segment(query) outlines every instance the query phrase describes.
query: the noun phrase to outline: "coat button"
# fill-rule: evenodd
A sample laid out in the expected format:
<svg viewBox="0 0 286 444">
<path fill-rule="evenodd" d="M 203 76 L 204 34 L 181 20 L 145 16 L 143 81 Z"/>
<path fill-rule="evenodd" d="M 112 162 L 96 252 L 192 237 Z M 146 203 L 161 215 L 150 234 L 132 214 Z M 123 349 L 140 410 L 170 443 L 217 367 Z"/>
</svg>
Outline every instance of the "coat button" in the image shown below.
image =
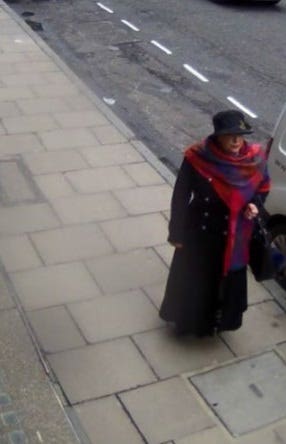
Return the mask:
<svg viewBox="0 0 286 444">
<path fill-rule="evenodd" d="M 226 236 L 228 233 L 229 232 L 225 231 L 222 233 Z"/>
<path fill-rule="evenodd" d="M 206 230 L 206 226 L 204 225 L 203 224 L 201 228 L 203 229 L 201 230 Z"/>
<path fill-rule="evenodd" d="M 210 182 L 213 180 L 210 176 L 208 179 L 209 183 Z"/>
<path fill-rule="evenodd" d="M 224 216 L 225 220 L 228 220 L 229 217 L 230 216 L 226 215 Z"/>
<path fill-rule="evenodd" d="M 207 203 L 209 201 L 209 197 L 205 197 L 205 199 L 204 199 Z"/>
<path fill-rule="evenodd" d="M 208 217 L 209 215 L 208 211 L 207 213 L 206 211 L 204 214 L 205 217 Z"/>
</svg>

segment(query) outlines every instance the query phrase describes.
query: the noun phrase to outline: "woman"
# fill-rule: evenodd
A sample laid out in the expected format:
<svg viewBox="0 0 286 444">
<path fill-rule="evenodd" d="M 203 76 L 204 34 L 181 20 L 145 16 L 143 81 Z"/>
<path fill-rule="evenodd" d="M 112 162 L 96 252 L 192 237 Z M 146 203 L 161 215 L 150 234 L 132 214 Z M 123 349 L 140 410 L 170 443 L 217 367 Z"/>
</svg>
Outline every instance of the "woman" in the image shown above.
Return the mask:
<svg viewBox="0 0 286 444">
<path fill-rule="evenodd" d="M 221 111 L 213 117 L 214 133 L 205 140 L 187 149 L 176 182 L 172 199 L 168 241 L 176 248 L 171 266 L 164 299 L 160 309 L 160 317 L 167 321 L 174 322 L 178 334 L 192 333 L 198 336 L 211 335 L 216 331 L 235 330 L 241 326 L 243 313 L 247 308 L 247 274 L 246 269 L 249 256 L 248 248 L 259 203 L 264 201 L 269 191 L 270 184 L 264 154 L 258 144 L 248 144 L 243 135 L 253 133 L 240 110 Z"/>
</svg>

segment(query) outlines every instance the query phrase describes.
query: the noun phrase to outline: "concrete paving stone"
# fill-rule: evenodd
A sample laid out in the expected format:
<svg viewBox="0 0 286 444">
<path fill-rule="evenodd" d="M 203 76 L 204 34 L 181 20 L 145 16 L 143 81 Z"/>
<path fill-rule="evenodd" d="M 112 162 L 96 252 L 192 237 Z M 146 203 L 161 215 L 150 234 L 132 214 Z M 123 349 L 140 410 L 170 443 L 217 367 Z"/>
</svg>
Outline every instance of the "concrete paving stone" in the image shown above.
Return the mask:
<svg viewBox="0 0 286 444">
<path fill-rule="evenodd" d="M 44 145 L 48 150 L 55 150 L 77 148 L 93 145 L 97 143 L 95 138 L 89 129 L 85 128 L 76 128 L 74 129 L 59 129 L 40 133 L 40 138 Z"/>
<path fill-rule="evenodd" d="M 158 284 L 144 286 L 143 288 L 145 292 L 155 305 L 158 309 L 160 308 L 163 298 L 166 286 L 166 281 L 165 281 Z"/>
<path fill-rule="evenodd" d="M 252 273 L 249 271 L 247 275 L 248 287 L 248 304 L 251 305 L 271 300 L 273 300 L 272 296 L 271 295 L 263 285 L 255 280 Z"/>
<path fill-rule="evenodd" d="M 184 381 L 179 378 L 173 378 L 168 380 L 130 391 L 119 395 L 129 413 L 130 414 L 149 444 L 159 444 L 171 440 L 175 440 L 184 437 L 189 434 L 201 431 L 214 425 L 213 421 L 203 410 L 199 403 L 186 385 Z"/>
<path fill-rule="evenodd" d="M 4 126 L 9 134 L 14 134 L 25 133 L 46 131 L 51 130 L 57 127 L 57 125 L 53 118 L 48 115 L 35 115 L 31 116 L 22 116 L 6 118 L 2 120 Z"/>
<path fill-rule="evenodd" d="M 35 85 L 34 87 L 33 85 L 33 90 L 38 97 L 62 97 L 72 95 L 74 95 L 78 93 L 78 88 L 70 82 L 69 82 L 65 84 L 60 83 L 58 84 L 51 84 L 45 85 L 45 87 Z M 39 60 L 42 58 L 40 57 L 34 56 L 34 57 L 30 54 L 29 58 L 34 60 Z"/>
<path fill-rule="evenodd" d="M 68 111 L 68 105 L 60 98 L 34 98 L 32 99 L 23 99 L 16 102 L 18 106 L 24 114 L 29 115 L 44 113 L 53 113 L 63 111 Z"/>
<path fill-rule="evenodd" d="M 286 435 L 284 434 L 280 435 L 280 433 L 274 429 L 276 429 L 275 427 L 273 430 L 269 429 L 266 429 L 258 430 L 252 433 L 243 436 L 238 439 L 237 439 L 233 442 L 240 444 L 286 444 Z"/>
<path fill-rule="evenodd" d="M 0 118 L 11 117 L 19 116 L 20 115 L 20 111 L 16 104 L 13 102 L 0 102 Z M 1 70 L 1 65 L 0 67 L 0 72 Z"/>
<path fill-rule="evenodd" d="M 20 99 L 30 98 L 34 97 L 33 91 L 32 91 L 30 87 L 26 86 L 21 86 L 17 87 L 13 86 L 7 87 L 2 86 L 4 87 L 0 87 L 0 102 L 15 100 Z M 0 60 L 1 62 L 1 57 Z"/>
<path fill-rule="evenodd" d="M 10 272 L 24 270 L 41 266 L 41 262 L 39 257 L 33 247 L 27 236 L 23 235 L 21 236 L 16 236 L 12 237 L 0 238 L 0 254 L 1 260 L 6 270 L 6 271 Z"/>
<path fill-rule="evenodd" d="M 1 200 L 3 204 L 12 205 L 22 204 L 28 202 L 38 201 L 39 197 L 36 192 L 35 186 L 29 179 L 22 169 L 20 164 L 15 158 L 10 160 L 2 160 L 0 163 L 0 185 L 1 193 L 0 191 Z"/>
<path fill-rule="evenodd" d="M 159 283 L 166 280 L 167 270 L 165 266 L 155 253 L 150 249 L 136 250 L 126 253 L 116 254 L 94 259 L 87 262 L 88 267 L 100 287 L 106 293 L 118 293 L 142 287 L 147 285 Z"/>
<path fill-rule="evenodd" d="M 8 133 L 7 132 L 6 130 L 0 122 L 0 135 L 4 135 Z"/>
<path fill-rule="evenodd" d="M 100 144 L 118 144 L 127 142 L 127 140 L 125 136 L 120 132 L 112 125 L 103 125 L 105 126 L 96 127 L 92 128 L 92 130 Z"/>
<path fill-rule="evenodd" d="M 0 235 L 7 235 L 22 234 L 39 230 L 43 230 L 59 226 L 59 221 L 51 209 L 47 204 L 41 203 L 42 204 L 20 205 L 13 207 L 0 207 Z"/>
<path fill-rule="evenodd" d="M 173 247 L 169 244 L 168 243 L 158 246 L 156 246 L 155 249 L 160 256 L 169 267 L 170 265 L 173 257 L 174 251 L 174 247 Z M 166 235 L 164 241 L 167 237 L 167 233 Z M 167 226 L 167 221 L 166 224 Z"/>
<path fill-rule="evenodd" d="M 47 54 L 42 50 L 38 50 L 40 51 L 25 51 L 24 53 L 27 59 L 33 62 L 38 61 L 46 61 L 51 60 L 51 58 L 47 56 Z"/>
<path fill-rule="evenodd" d="M 162 324 L 158 317 L 158 313 L 154 306 L 140 290 L 123 293 L 112 295 L 107 295 L 103 298 L 91 301 L 72 304 L 68 306 L 73 318 L 79 327 L 88 342 L 92 343 L 128 335 L 162 326 Z"/>
<path fill-rule="evenodd" d="M 102 168 L 88 169 L 75 172 L 70 172 L 65 174 L 65 177 L 69 180 L 72 185 L 74 189 L 80 193 L 93 193 L 110 190 L 116 189 L 129 188 L 134 186 L 134 182 L 132 180 L 124 171 L 121 167 L 117 166 L 111 166 Z"/>
<path fill-rule="evenodd" d="M 64 97 L 64 100 L 67 104 L 70 110 L 78 111 L 83 110 L 83 111 L 92 110 L 99 111 L 95 106 L 92 101 L 81 93 L 78 94 Z"/>
<path fill-rule="evenodd" d="M 49 356 L 50 363 L 54 371 L 70 402 L 74 403 L 92 399 L 112 394 L 119 391 L 126 390 L 155 381 L 156 379 L 148 365 L 137 350 L 129 338 L 123 338 L 77 349 L 55 354 Z"/>
<path fill-rule="evenodd" d="M 280 346 L 277 347 L 280 352 L 282 352 L 282 353 L 285 357 L 286 359 L 286 342 L 283 343 L 278 345 Z"/>
<path fill-rule="evenodd" d="M 0 63 L 0 72 L 1 74 L 5 74 L 14 73 L 15 71 L 15 69 L 14 64 L 10 63 Z"/>
<path fill-rule="evenodd" d="M 143 440 L 130 420 L 124 411 L 118 400 L 113 396 L 81 404 L 75 407 L 75 410 L 88 437 L 91 444 L 128 444 L 143 444 Z"/>
<path fill-rule="evenodd" d="M 111 219 L 126 216 L 126 212 L 116 199 L 112 195 L 111 193 L 106 192 L 104 193 L 98 193 L 94 195 L 85 195 L 70 197 L 60 198 L 52 200 L 51 202 L 56 212 L 64 224 L 76 224 L 85 223 L 108 220 Z"/>
<path fill-rule="evenodd" d="M 78 152 L 70 150 L 66 151 L 62 151 L 50 152 L 32 153 L 24 154 L 23 158 L 26 164 L 32 173 L 32 174 L 36 175 L 54 173 L 76 170 L 86 168 L 86 164 L 82 157 Z M 1 145 L 1 137 L 0 139 L 0 147 Z"/>
<path fill-rule="evenodd" d="M 146 162 L 141 162 L 136 164 L 126 165 L 123 167 L 128 174 L 130 175 L 137 185 L 142 186 L 153 185 L 160 184 L 165 182 L 164 178 L 158 174 L 156 170 L 150 165 Z"/>
<path fill-rule="evenodd" d="M 4 86 L 8 86 L 37 85 L 46 85 L 46 81 L 42 74 L 40 73 L 36 73 L 32 72 L 28 73 L 15 73 L 7 75 L 3 74 L 0 77 L 0 78 L 3 83 Z"/>
<path fill-rule="evenodd" d="M 152 214 L 125 218 L 101 223 L 101 226 L 107 237 L 110 241 L 117 251 L 126 251 L 142 247 L 151 247 L 159 244 L 165 240 L 167 233 L 167 224 L 164 218 L 158 213 Z"/>
<path fill-rule="evenodd" d="M 70 196 L 74 194 L 74 191 L 69 184 L 65 179 L 63 175 L 59 173 L 54 173 L 56 174 L 51 174 L 36 176 L 34 179 L 40 189 L 47 199 L 53 199 Z"/>
<path fill-rule="evenodd" d="M 11 273 L 11 278 L 13 282 L 14 286 L 23 305 L 26 310 L 33 310 L 41 308 L 45 308 L 56 305 L 60 305 L 68 302 L 92 299 L 92 298 L 100 296 L 100 291 L 88 272 L 82 264 L 74 262 L 69 264 L 63 264 L 47 267 L 43 267 L 32 270 L 14 273 Z"/>
<path fill-rule="evenodd" d="M 117 144 L 115 145 L 107 145 L 94 147 L 90 148 L 86 148 L 81 150 L 82 154 L 89 164 L 93 167 L 101 167 L 115 165 L 122 165 L 137 162 L 143 162 L 143 159 L 139 153 L 129 144 Z"/>
<path fill-rule="evenodd" d="M 68 85 L 72 86 L 72 82 L 66 74 L 62 71 L 58 70 L 57 72 L 46 72 L 42 74 L 46 84 L 53 84 Z"/>
<path fill-rule="evenodd" d="M 82 111 L 73 111 L 62 113 L 53 114 L 55 119 L 62 128 L 73 128 L 80 127 L 80 128 L 104 125 L 108 124 L 108 120 L 98 111 L 93 110 L 89 110 L 85 111 L 81 110 Z"/>
<path fill-rule="evenodd" d="M 286 409 L 286 405 L 284 391 L 286 380 L 286 368 L 285 364 L 277 354 L 273 352 L 268 352 L 218 368 L 216 368 L 208 372 L 191 376 L 190 381 L 214 411 L 216 416 L 222 421 L 233 436 L 241 436 L 271 424 L 278 420 L 285 419 Z"/>
<path fill-rule="evenodd" d="M 27 62 L 29 58 L 27 56 L 25 53 L 1 53 L 0 51 L 0 63 L 13 63 L 11 64 L 18 63 Z M 3 22 L 2 24 L 1 22 L 1 36 L 2 34 Z"/>
<path fill-rule="evenodd" d="M 213 427 L 206 430 L 201 431 L 197 433 L 192 434 L 181 439 L 175 441 L 175 444 L 230 444 L 234 441 L 226 433 L 226 432 L 217 427 Z M 264 444 L 264 442 L 260 442 L 260 444 Z M 265 444 L 269 444 L 266 441 Z"/>
<path fill-rule="evenodd" d="M 22 134 L 20 135 L 6 135 L 0 136 L 0 155 L 8 154 L 9 155 L 33 152 L 39 152 L 44 150 L 43 146 L 35 135 L 29 134 Z"/>
<path fill-rule="evenodd" d="M 47 353 L 53 353 L 83 346 L 86 344 L 84 339 L 65 308 L 66 307 L 60 306 L 58 307 L 53 307 L 45 309 L 37 310 L 27 313 L 28 318 L 36 335 L 42 349 Z"/>
<path fill-rule="evenodd" d="M 24 62 L 19 62 L 14 64 L 14 73 L 16 69 L 16 71 L 22 73 L 26 73 L 30 72 L 35 73 L 52 72 L 54 71 L 58 72 L 59 70 L 58 66 L 53 62 L 49 60 L 45 61 L 41 61 L 29 62 L 30 63 Z"/>
<path fill-rule="evenodd" d="M 5 310 L 13 308 L 15 305 L 14 301 L 11 296 L 3 273 L 1 271 L 0 274 L 0 310 Z M 0 381 L 0 390 L 1 388 L 1 379 Z"/>
<path fill-rule="evenodd" d="M 89 225 L 83 225 L 60 228 L 55 230 L 42 231 L 31 235 L 32 240 L 36 247 L 39 254 L 46 264 L 51 264 L 74 261 L 82 259 L 87 259 L 112 253 L 113 251 L 112 247 L 97 225 L 93 224 Z"/>
<path fill-rule="evenodd" d="M 245 315 L 244 314 L 243 326 L 238 330 L 234 332 L 225 332 L 221 335 L 232 351 L 237 355 L 241 355 L 258 352 L 259 351 L 268 348 L 286 340 L 286 313 L 274 302 L 270 301 L 249 307 Z"/>
<path fill-rule="evenodd" d="M 162 185 L 150 186 L 134 188 L 126 190 L 116 190 L 115 193 L 117 197 L 129 214 L 135 215 L 138 214 L 154 212 L 163 211 L 169 208 L 171 199 L 172 191 L 170 186 L 166 184 Z"/>
<path fill-rule="evenodd" d="M 178 374 L 190 372 L 204 367 L 216 365 L 219 363 L 233 358 L 234 356 L 225 345 L 218 337 L 204 338 L 197 338 L 190 336 L 178 339 L 170 329 L 159 329 L 135 335 L 134 340 L 154 369 L 160 378 L 167 378 Z"/>
<path fill-rule="evenodd" d="M 286 423 L 285 419 L 279 423 L 274 425 L 272 432 L 272 436 L 277 440 L 275 441 L 272 442 L 275 443 L 277 442 L 282 444 L 286 444 Z M 245 444 L 252 444 L 250 443 L 242 443 Z M 261 440 L 259 444 L 262 442 Z"/>
</svg>

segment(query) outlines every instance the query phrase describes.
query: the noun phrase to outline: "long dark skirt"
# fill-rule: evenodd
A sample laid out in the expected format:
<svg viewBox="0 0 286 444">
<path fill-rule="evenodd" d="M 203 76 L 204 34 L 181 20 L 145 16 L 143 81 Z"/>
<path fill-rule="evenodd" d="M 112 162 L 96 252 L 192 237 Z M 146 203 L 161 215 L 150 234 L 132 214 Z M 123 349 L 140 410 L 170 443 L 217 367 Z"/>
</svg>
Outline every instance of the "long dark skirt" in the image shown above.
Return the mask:
<svg viewBox="0 0 286 444">
<path fill-rule="evenodd" d="M 188 332 L 200 336 L 212 334 L 216 330 L 235 330 L 241 326 L 243 313 L 247 308 L 247 278 L 246 267 L 228 273 L 225 278 L 221 278 L 222 272 L 221 268 L 223 251 L 222 249 L 223 243 L 204 237 L 201 241 L 197 238 L 191 247 L 186 246 L 182 249 L 176 249 L 173 258 L 167 283 L 165 296 L 160 309 L 160 315 L 162 319 L 176 324 L 178 332 Z"/>
</svg>

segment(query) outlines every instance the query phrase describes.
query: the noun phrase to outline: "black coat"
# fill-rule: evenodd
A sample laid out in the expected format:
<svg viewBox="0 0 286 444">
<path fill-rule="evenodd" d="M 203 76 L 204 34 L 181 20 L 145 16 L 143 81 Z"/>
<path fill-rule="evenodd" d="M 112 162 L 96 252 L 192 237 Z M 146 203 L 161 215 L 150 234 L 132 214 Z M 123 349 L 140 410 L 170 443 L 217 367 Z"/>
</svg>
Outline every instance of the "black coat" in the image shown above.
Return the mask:
<svg viewBox="0 0 286 444">
<path fill-rule="evenodd" d="M 211 185 L 211 179 L 203 178 L 185 159 L 180 169 L 173 193 L 171 209 L 171 217 L 169 225 L 169 241 L 184 244 L 182 249 L 176 248 L 171 265 L 164 299 L 160 309 L 160 315 L 164 320 L 174 322 L 180 330 L 186 330 L 198 335 L 211 334 L 216 327 L 222 330 L 234 330 L 241 326 L 243 313 L 247 307 L 247 293 L 246 266 L 236 271 L 230 271 L 226 277 L 222 280 L 223 259 L 227 236 L 229 209 L 219 197 Z"/>
</svg>

